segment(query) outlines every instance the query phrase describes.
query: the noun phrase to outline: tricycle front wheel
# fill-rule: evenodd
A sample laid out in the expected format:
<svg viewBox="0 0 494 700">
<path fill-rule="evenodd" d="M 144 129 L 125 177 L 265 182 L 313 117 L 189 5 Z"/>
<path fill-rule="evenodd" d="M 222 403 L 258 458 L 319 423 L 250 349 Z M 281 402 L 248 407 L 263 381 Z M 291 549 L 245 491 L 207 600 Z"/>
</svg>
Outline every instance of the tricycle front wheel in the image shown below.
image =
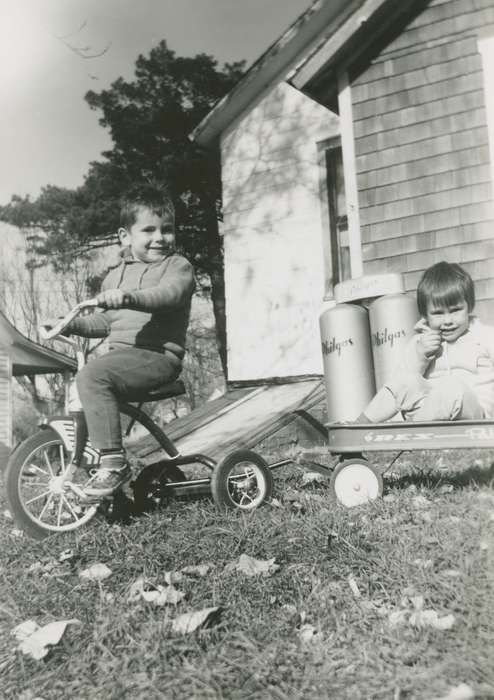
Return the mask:
<svg viewBox="0 0 494 700">
<path fill-rule="evenodd" d="M 334 497 L 339 503 L 348 508 L 362 505 L 371 501 L 375 500 L 381 496 L 383 491 L 383 481 L 380 473 L 362 457 L 356 457 L 344 460 L 338 464 L 331 477 L 330 488 Z"/>
<path fill-rule="evenodd" d="M 273 478 L 272 473 L 266 461 L 254 451 L 246 449 L 240 449 L 231 453 L 216 466 L 211 477 L 211 491 L 215 504 L 220 507 L 236 508 L 249 511 L 254 509 L 270 498 L 273 492 Z"/>
<path fill-rule="evenodd" d="M 8 463 L 5 475 L 5 485 L 8 504 L 17 525 L 33 538 L 40 539 L 52 534 L 70 531 L 85 525 L 96 513 L 98 506 L 81 502 L 78 494 L 89 477 L 83 468 L 77 469 L 70 463 L 70 457 L 61 439 L 54 430 L 46 428 L 27 438 L 12 454 Z"/>
</svg>

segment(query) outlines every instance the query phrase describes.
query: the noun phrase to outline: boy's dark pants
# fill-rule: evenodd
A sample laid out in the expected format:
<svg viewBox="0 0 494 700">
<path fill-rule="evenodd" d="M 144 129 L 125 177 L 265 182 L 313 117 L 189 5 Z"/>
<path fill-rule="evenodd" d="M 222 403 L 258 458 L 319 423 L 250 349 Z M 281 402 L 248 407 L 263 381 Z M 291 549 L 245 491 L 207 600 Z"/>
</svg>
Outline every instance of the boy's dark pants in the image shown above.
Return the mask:
<svg viewBox="0 0 494 700">
<path fill-rule="evenodd" d="M 78 373 L 76 381 L 87 422 L 90 441 L 95 448 L 101 450 L 122 450 L 122 437 L 118 401 L 132 401 L 132 397 L 135 393 L 154 389 L 163 384 L 174 381 L 179 375 L 181 370 L 181 360 L 172 353 L 167 351 L 163 353 L 133 347 L 128 349 L 115 349 L 100 357 L 91 361 Z"/>
</svg>

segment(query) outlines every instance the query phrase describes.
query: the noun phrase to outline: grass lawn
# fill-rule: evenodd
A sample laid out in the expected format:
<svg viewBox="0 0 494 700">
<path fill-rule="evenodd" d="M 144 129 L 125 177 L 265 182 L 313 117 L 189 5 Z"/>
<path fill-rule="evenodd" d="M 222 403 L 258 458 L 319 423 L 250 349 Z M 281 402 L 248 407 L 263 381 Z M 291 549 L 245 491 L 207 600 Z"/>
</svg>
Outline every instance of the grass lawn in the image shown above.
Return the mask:
<svg viewBox="0 0 494 700">
<path fill-rule="evenodd" d="M 477 698 L 494 698 L 494 488 L 492 454 L 454 451 L 448 454 L 417 453 L 401 459 L 393 477 L 386 480 L 384 499 L 350 511 L 332 503 L 326 484 L 302 487 L 302 470 L 285 469 L 276 474 L 276 501 L 247 516 L 236 512 L 220 513 L 207 499 L 173 503 L 165 509 L 123 525 L 97 520 L 81 531 L 36 542 L 16 534 L 1 501 L 0 518 L 0 697 L 4 700 L 80 700 L 225 698 L 229 700 L 263 699 L 426 700 L 445 697 L 459 684 L 467 684 Z M 62 640 L 40 661 L 18 651 L 11 630 L 26 619 L 40 624 L 75 618 L 81 623 L 68 625 Z M 129 587 L 140 577 L 165 586 L 165 573 L 200 563 L 211 567 L 205 577 L 185 576 L 174 585 L 186 595 L 177 605 L 157 606 L 143 600 L 128 602 Z M 182 613 L 220 605 L 222 614 L 213 626 L 184 635 L 173 631 L 172 621 Z M 268 575 L 248 576 L 243 572 L 224 568 L 243 553 L 262 560 L 274 559 L 279 568 Z M 78 573 L 96 562 L 105 563 L 113 573 L 103 581 L 83 580 Z"/>
</svg>

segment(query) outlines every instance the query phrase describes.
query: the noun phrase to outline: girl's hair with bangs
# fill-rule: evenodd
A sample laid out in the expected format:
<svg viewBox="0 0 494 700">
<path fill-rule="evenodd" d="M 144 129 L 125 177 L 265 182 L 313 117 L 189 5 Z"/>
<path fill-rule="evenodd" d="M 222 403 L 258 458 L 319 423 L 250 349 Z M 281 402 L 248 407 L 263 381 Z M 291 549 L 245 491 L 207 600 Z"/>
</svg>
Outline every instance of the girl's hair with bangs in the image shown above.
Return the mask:
<svg viewBox="0 0 494 700">
<path fill-rule="evenodd" d="M 428 268 L 423 274 L 417 288 L 417 303 L 419 311 L 422 316 L 426 316 L 429 303 L 439 307 L 444 306 L 451 306 L 461 301 L 466 301 L 469 312 L 473 310 L 475 303 L 475 295 L 473 279 L 459 264 L 442 261 Z"/>
</svg>

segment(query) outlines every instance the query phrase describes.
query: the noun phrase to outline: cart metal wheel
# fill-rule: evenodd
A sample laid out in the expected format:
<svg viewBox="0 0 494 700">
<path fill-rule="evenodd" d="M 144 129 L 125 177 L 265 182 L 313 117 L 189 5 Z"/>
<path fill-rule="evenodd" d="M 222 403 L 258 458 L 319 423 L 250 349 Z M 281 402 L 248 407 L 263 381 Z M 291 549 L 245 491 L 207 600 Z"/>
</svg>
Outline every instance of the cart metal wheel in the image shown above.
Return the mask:
<svg viewBox="0 0 494 700">
<path fill-rule="evenodd" d="M 331 476 L 330 487 L 333 494 L 337 501 L 347 508 L 358 506 L 369 502 L 375 500 L 381 496 L 383 491 L 383 485 L 382 478 L 379 472 L 363 458 L 351 458 L 341 462 L 336 468 Z"/>
<path fill-rule="evenodd" d="M 88 475 L 85 469 L 73 467 L 70 463 L 70 457 L 61 439 L 56 432 L 50 429 L 43 429 L 26 439 L 12 454 L 8 463 L 5 475 L 5 483 L 7 500 L 15 522 L 21 528 L 30 536 L 39 540 L 50 534 L 59 533 L 73 530 L 83 526 L 96 514 L 97 506 L 82 502 L 78 496 L 88 479 Z"/>
<path fill-rule="evenodd" d="M 260 455 L 253 451 L 245 449 L 239 449 L 229 454 L 214 468 L 211 479 L 211 490 L 214 501 L 218 507 L 235 508 L 248 511 L 255 509 L 265 501 L 271 498 L 273 491 L 273 478 L 272 473 L 267 463 Z"/>
</svg>

